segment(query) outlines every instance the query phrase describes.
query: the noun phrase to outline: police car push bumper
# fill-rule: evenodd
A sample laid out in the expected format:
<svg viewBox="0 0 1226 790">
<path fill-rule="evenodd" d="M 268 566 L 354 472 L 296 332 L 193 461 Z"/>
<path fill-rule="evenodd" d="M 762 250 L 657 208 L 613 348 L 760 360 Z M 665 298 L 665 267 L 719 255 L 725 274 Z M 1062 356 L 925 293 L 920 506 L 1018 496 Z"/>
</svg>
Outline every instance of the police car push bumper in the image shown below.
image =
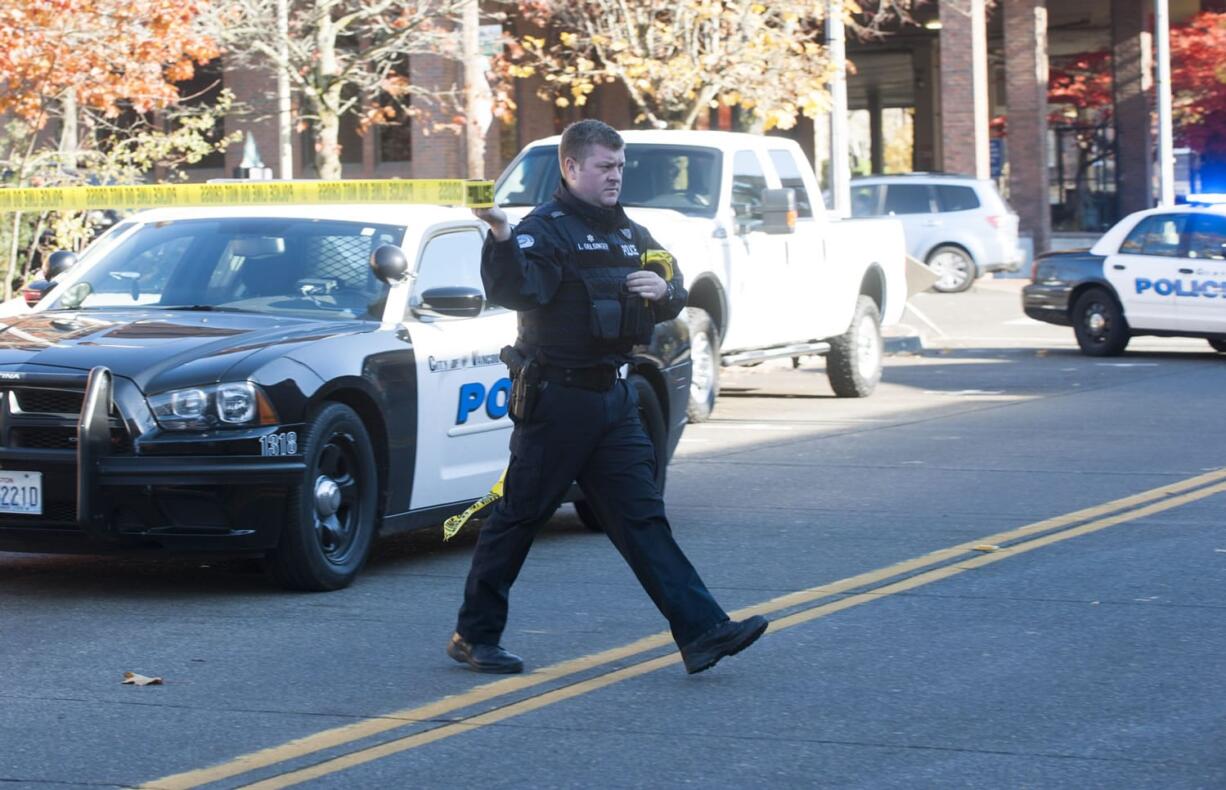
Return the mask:
<svg viewBox="0 0 1226 790">
<path fill-rule="evenodd" d="M 117 456 L 112 451 L 112 431 L 120 420 L 112 416 L 116 380 L 109 368 L 98 366 L 89 371 L 76 430 L 75 522 L 85 536 L 104 544 L 121 535 L 112 522 L 111 512 L 117 489 L 141 490 L 147 487 L 253 485 L 290 486 L 302 476 L 306 463 L 299 457 L 283 457 L 297 448 L 281 439 L 297 432 L 271 432 L 267 429 L 249 431 L 222 443 L 240 442 L 261 447 L 262 456 L 220 455 L 212 458 L 192 455 Z M 38 482 L 22 492 L 33 505 L 27 512 L 34 516 L 43 515 L 42 503 L 49 492 L 42 490 L 43 480 L 61 478 L 67 460 L 43 450 L 4 448 L 0 450 L 0 466 L 14 478 L 33 475 Z M 78 375 L 52 376 L 23 373 L 23 381 L 47 386 L 81 381 Z M 263 536 L 259 525 L 230 530 L 232 537 L 263 543 L 275 539 L 275 531 Z M 210 544 L 223 535 L 221 530 L 210 530 L 211 534 L 187 539 L 188 543 Z M 172 525 L 151 528 L 148 533 L 174 539 L 176 528 Z M 121 536 L 128 537 L 141 534 L 125 530 Z"/>
</svg>

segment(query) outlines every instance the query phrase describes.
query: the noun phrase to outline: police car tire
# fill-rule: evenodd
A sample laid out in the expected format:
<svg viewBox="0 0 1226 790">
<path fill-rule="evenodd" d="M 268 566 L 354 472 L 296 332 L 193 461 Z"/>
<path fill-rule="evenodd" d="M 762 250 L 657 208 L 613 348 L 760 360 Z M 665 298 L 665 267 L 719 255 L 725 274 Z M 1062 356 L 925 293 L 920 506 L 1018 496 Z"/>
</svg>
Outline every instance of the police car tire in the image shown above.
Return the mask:
<svg viewBox="0 0 1226 790">
<path fill-rule="evenodd" d="M 1131 336 L 1129 327 L 1121 308 L 1113 296 L 1102 288 L 1091 288 L 1080 295 L 1074 305 L 1071 317 L 1076 339 L 1083 354 L 1098 357 L 1115 356 L 1121 354 L 1127 346 Z M 1098 312 L 1106 321 L 1106 331 L 1102 333 L 1092 333 L 1086 325 L 1088 315 L 1092 312 Z"/>
<path fill-rule="evenodd" d="M 977 268 L 975 262 L 967 252 L 959 247 L 951 245 L 942 245 L 933 250 L 927 258 L 927 263 L 931 266 L 938 256 L 952 256 L 962 260 L 965 275 L 964 279 L 959 280 L 949 287 L 942 287 L 940 279 L 931 286 L 932 290 L 941 293 L 955 293 L 967 291 L 973 284 L 977 275 Z"/>
<path fill-rule="evenodd" d="M 883 343 L 880 326 L 880 315 L 876 303 L 868 295 L 859 295 L 848 331 L 830 341 L 831 348 L 827 356 L 826 372 L 831 387 L 839 397 L 867 397 L 874 391 L 882 375 Z"/>
<path fill-rule="evenodd" d="M 705 421 L 710 417 L 718 396 L 720 366 L 719 331 L 706 310 L 689 306 L 686 310 L 686 320 L 690 330 L 692 370 L 702 366 L 710 385 L 700 393 L 691 386 L 687 409 L 688 422 L 695 423 Z"/>
<path fill-rule="evenodd" d="M 635 390 L 638 397 L 640 419 L 655 449 L 656 483 L 662 495 L 665 489 L 667 468 L 667 427 L 662 406 L 654 390 L 646 379 L 637 375 L 631 375 L 628 381 Z M 581 499 L 574 502 L 576 512 L 584 526 L 595 533 L 605 531 L 594 509 L 588 502 Z"/>
<path fill-rule="evenodd" d="M 1226 339 L 1222 338 L 1207 338 L 1208 342 L 1215 352 L 1226 352 Z"/>
<path fill-rule="evenodd" d="M 374 454 L 369 436 L 360 418 L 351 408 L 339 403 L 327 403 L 312 417 L 305 431 L 304 452 L 305 469 L 302 480 L 287 497 L 286 519 L 278 547 L 267 555 L 265 564 L 271 576 L 285 588 L 306 591 L 330 591 L 348 586 L 355 578 L 368 556 L 375 532 L 378 479 Z M 343 507 L 337 514 L 344 513 L 353 535 L 336 557 L 325 551 L 317 525 L 316 482 L 322 476 L 338 477 L 342 491 L 352 484 L 351 494 L 342 496 Z"/>
</svg>

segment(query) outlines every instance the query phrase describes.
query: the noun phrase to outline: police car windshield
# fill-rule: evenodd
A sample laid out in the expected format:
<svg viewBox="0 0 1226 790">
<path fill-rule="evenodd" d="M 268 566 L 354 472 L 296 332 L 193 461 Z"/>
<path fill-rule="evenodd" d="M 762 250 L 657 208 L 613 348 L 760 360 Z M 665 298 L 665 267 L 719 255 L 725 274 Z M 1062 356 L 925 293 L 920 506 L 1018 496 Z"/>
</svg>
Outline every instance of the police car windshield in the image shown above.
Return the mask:
<svg viewBox="0 0 1226 790">
<path fill-rule="evenodd" d="M 79 265 L 58 289 L 47 310 L 133 308 L 236 311 L 326 319 L 380 319 L 389 287 L 374 275 L 368 263 L 371 252 L 380 245 L 402 243 L 405 227 L 318 219 L 252 218 L 212 218 L 143 224 L 85 266 Z"/>
<path fill-rule="evenodd" d="M 623 206 L 672 209 L 691 216 L 714 217 L 717 209 L 721 157 L 716 149 L 682 146 L 629 144 L 626 148 L 626 165 L 620 201 Z M 550 199 L 558 184 L 560 178 L 556 146 L 540 146 L 525 153 L 497 185 L 495 199 L 499 206 L 536 206 Z"/>
</svg>

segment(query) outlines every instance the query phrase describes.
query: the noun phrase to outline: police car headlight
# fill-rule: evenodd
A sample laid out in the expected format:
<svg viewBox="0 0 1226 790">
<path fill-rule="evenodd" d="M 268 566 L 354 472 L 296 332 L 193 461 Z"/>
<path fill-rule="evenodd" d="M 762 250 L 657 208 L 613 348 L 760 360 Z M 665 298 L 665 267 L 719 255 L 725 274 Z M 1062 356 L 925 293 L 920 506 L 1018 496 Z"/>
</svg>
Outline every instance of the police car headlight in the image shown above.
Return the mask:
<svg viewBox="0 0 1226 790">
<path fill-rule="evenodd" d="M 234 382 L 195 388 L 176 390 L 149 396 L 148 402 L 159 425 L 166 430 L 205 430 L 216 427 L 268 425 L 278 424 L 279 419 L 267 396 L 260 387 L 250 382 Z"/>
</svg>

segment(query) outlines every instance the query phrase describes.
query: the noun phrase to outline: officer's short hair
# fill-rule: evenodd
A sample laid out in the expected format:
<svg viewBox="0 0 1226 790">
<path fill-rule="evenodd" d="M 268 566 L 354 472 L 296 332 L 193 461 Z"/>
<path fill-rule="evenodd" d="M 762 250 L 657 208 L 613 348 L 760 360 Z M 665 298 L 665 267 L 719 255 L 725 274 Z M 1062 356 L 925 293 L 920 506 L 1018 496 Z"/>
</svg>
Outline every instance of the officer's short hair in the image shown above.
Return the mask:
<svg viewBox="0 0 1226 790">
<path fill-rule="evenodd" d="M 616 151 L 621 150 L 624 146 L 624 140 L 618 132 L 606 123 L 595 119 L 586 119 L 569 124 L 563 131 L 559 148 L 559 163 L 562 167 L 567 157 L 581 163 L 588 154 L 591 146 L 598 145 Z"/>
</svg>

